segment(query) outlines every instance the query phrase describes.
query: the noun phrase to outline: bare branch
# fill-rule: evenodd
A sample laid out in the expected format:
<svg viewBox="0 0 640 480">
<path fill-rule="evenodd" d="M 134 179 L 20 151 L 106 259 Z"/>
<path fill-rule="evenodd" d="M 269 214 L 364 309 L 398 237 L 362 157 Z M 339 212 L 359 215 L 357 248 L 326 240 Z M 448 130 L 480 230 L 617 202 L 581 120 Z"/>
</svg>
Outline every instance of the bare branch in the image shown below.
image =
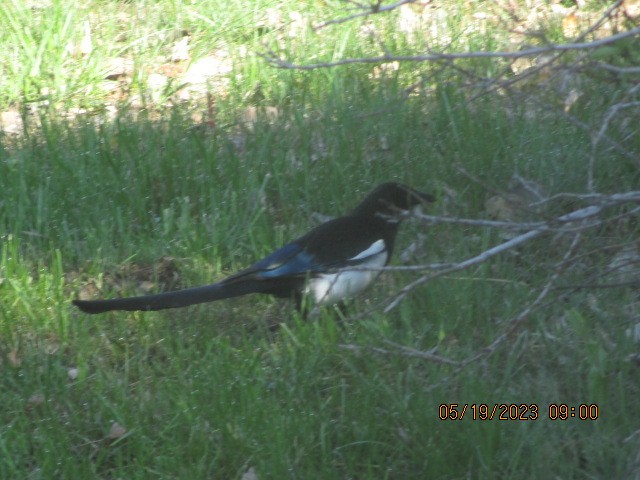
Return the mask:
<svg viewBox="0 0 640 480">
<path fill-rule="evenodd" d="M 451 267 L 429 275 L 423 276 L 411 283 L 407 285 L 393 298 L 384 311 L 386 313 L 395 308 L 413 289 L 438 277 L 461 270 L 465 269 L 484 262 L 493 257 L 528 241 L 544 233 L 546 230 L 542 228 L 537 228 L 514 238 L 492 248 L 487 250 L 476 256 L 461 262 Z M 602 206 L 590 206 L 556 218 L 556 222 L 563 223 L 586 220 L 599 214 L 603 208 Z"/>
<path fill-rule="evenodd" d="M 355 64 L 376 64 L 392 62 L 418 62 L 483 58 L 508 58 L 512 59 L 558 52 L 588 50 L 610 44 L 629 37 L 640 35 L 640 26 L 630 30 L 588 42 L 581 42 L 561 44 L 553 44 L 517 51 L 481 51 L 461 53 L 434 53 L 422 55 L 387 55 L 372 57 L 349 58 L 333 62 L 323 62 L 305 65 L 292 63 L 277 57 L 275 52 L 270 51 L 266 53 L 260 54 L 268 63 L 275 67 L 286 69 L 309 70 Z"/>
<path fill-rule="evenodd" d="M 554 290 L 570 290 L 593 289 L 615 289 L 627 287 L 632 286 L 636 286 L 640 285 L 640 279 L 638 280 L 629 281 L 623 282 L 612 283 L 596 284 L 578 284 L 559 286 L 554 288 Z"/>
<path fill-rule="evenodd" d="M 498 89 L 507 89 L 511 86 L 529 77 L 536 75 L 555 64 L 558 59 L 568 51 L 564 50 L 556 53 L 534 67 L 528 69 L 524 72 L 504 82 L 499 81 L 497 77 L 492 80 L 492 84 L 490 88 L 484 88 L 484 91 L 472 97 L 471 101 Z M 582 43 L 590 34 L 594 32 L 604 24 L 622 4 L 624 0 L 616 0 L 600 17 L 599 19 L 577 37 L 575 43 Z M 508 13 L 510 9 L 505 9 Z"/>
<path fill-rule="evenodd" d="M 417 213 L 407 213 L 401 217 L 415 218 L 430 224 L 436 224 L 440 223 L 464 225 L 481 227 L 498 228 L 509 230 L 527 230 L 538 229 L 557 230 L 548 227 L 547 222 L 542 221 L 538 222 L 517 222 L 470 219 L 455 217 L 426 215 Z"/>
<path fill-rule="evenodd" d="M 397 349 L 396 352 L 378 347 L 368 346 L 360 346 L 352 344 L 340 344 L 339 348 L 356 352 L 360 352 L 364 350 L 384 355 L 399 355 L 418 358 L 436 363 L 460 366 L 460 362 L 446 358 L 441 356 L 435 355 L 436 347 L 428 351 L 422 351 L 386 340 L 385 342 Z"/>
<path fill-rule="evenodd" d="M 638 166 L 640 166 L 640 157 L 627 149 L 627 148 L 604 133 L 601 138 L 619 153 L 636 164 Z M 561 110 L 560 112 L 569 122 L 590 134 L 592 133 L 592 127 L 575 117 Z M 541 100 L 534 99 L 538 104 Z"/>
<path fill-rule="evenodd" d="M 588 191 L 594 191 L 594 181 L 595 183 L 594 173 L 596 158 L 597 147 L 605 135 L 610 123 L 620 110 L 628 108 L 632 108 L 640 106 L 640 101 L 634 101 L 630 102 L 624 102 L 618 103 L 609 108 L 605 116 L 601 126 L 596 135 L 592 135 L 591 150 L 591 155 L 589 160 L 587 186 Z M 625 93 L 627 98 L 637 93 L 640 89 L 640 83 L 638 83 L 627 92 Z"/>
<path fill-rule="evenodd" d="M 443 262 L 427 264 L 403 266 L 361 267 L 349 267 L 344 271 L 434 271 L 438 272 L 420 278 L 403 288 L 386 308 L 385 312 L 391 311 L 410 290 L 434 279 L 484 262 L 496 255 L 500 254 L 547 232 L 575 233 L 602 225 L 605 220 L 595 221 L 591 221 L 606 208 L 631 203 L 640 203 L 640 190 L 609 195 L 595 194 L 578 195 L 570 194 L 560 194 L 551 198 L 574 198 L 591 201 L 598 205 L 592 205 L 546 221 L 529 223 L 466 219 L 462 218 L 434 216 L 415 213 L 400 215 L 406 218 L 416 218 L 433 224 L 437 223 L 458 224 L 481 227 L 498 228 L 513 230 L 529 230 L 529 231 L 498 245 L 462 262 Z M 640 213 L 640 206 L 629 211 L 613 217 L 606 220 L 607 221 L 635 215 Z"/>
<path fill-rule="evenodd" d="M 534 301 L 508 322 L 508 327 L 490 344 L 477 353 L 462 361 L 458 361 L 435 354 L 437 348 L 435 347 L 427 351 L 418 350 L 412 347 L 385 340 L 386 344 L 393 346 L 397 351 L 392 351 L 378 347 L 363 347 L 351 344 L 342 344 L 340 348 L 358 352 L 366 350 L 385 355 L 400 355 L 417 358 L 433 362 L 459 367 L 458 372 L 465 366 L 491 354 L 508 338 L 516 331 L 519 327 L 534 311 L 542 306 L 543 302 L 552 290 L 554 285 L 568 264 L 570 259 L 576 250 L 581 238 L 581 233 L 577 232 L 574 236 L 573 240 L 563 257 L 562 261 L 557 264 L 554 272 Z"/>
<path fill-rule="evenodd" d="M 417 287 L 441 276 L 471 267 L 471 266 L 485 262 L 490 258 L 532 239 L 543 233 L 543 230 L 533 230 L 485 251 L 478 255 L 433 274 L 421 277 L 403 288 L 400 291 L 392 300 L 384 310 L 387 313 L 399 305 L 400 302 L 413 290 Z"/>
<path fill-rule="evenodd" d="M 583 234 L 580 229 L 592 228 L 621 217 L 640 214 L 640 206 L 618 215 L 597 221 L 592 220 L 608 207 L 640 202 L 640 190 L 609 195 L 593 194 L 571 196 L 597 203 L 561 216 L 549 221 L 532 223 L 536 228 L 462 262 L 451 264 L 416 265 L 408 267 L 384 267 L 380 270 L 416 270 L 423 269 L 440 270 L 435 273 L 421 277 L 405 287 L 392 299 L 384 310 L 385 313 L 396 307 L 403 298 L 414 288 L 431 280 L 481 263 L 497 255 L 537 237 L 550 229 L 552 225 L 565 225 L 558 230 L 564 233 L 574 232 L 572 240 L 561 260 L 556 263 L 550 276 L 533 301 L 508 321 L 505 329 L 489 344 L 480 351 L 461 361 L 455 360 L 435 354 L 436 348 L 425 351 L 387 341 L 394 349 L 388 349 L 377 347 L 363 347 L 355 345 L 341 345 L 341 348 L 357 351 L 367 350 L 377 354 L 390 355 L 400 355 L 448 365 L 455 367 L 454 374 L 460 372 L 468 365 L 492 354 L 509 338 L 517 331 L 533 312 L 545 307 L 561 298 L 565 298 L 565 294 L 549 299 L 550 292 L 587 287 L 596 288 L 612 288 L 638 285 L 639 281 L 634 279 L 606 284 L 593 284 L 566 286 L 555 286 L 566 270 L 585 254 L 575 256 Z M 491 222 L 420 215 L 417 217 L 432 222 L 439 222 L 487 227 L 507 227 L 508 222 Z M 637 264 L 638 260 L 634 257 L 624 262 L 612 266 L 604 274 L 613 273 Z M 605 249 L 618 248 L 627 244 L 599 247 Z M 509 227 L 528 225 L 515 223 Z"/>
<path fill-rule="evenodd" d="M 633 276 L 639 264 L 636 257 L 627 257 L 620 252 L 621 244 L 611 245 L 608 239 L 599 238 L 582 241 L 586 230 L 607 226 L 607 232 L 613 230 L 627 232 L 640 213 L 640 191 L 609 194 L 597 193 L 595 171 L 603 153 L 614 150 L 640 167 L 640 158 L 633 150 L 628 138 L 638 133 L 634 123 L 629 123 L 639 106 L 640 84 L 636 85 L 640 67 L 624 67 L 598 62 L 593 54 L 595 49 L 640 36 L 640 26 L 602 38 L 598 38 L 603 30 L 609 31 L 606 22 L 614 23 L 625 0 L 616 0 L 570 43 L 549 43 L 543 34 L 536 47 L 523 46 L 507 47 L 500 51 L 446 52 L 453 50 L 451 46 L 438 46 L 439 51 L 423 50 L 421 55 L 396 55 L 378 38 L 375 57 L 345 58 L 330 62 L 320 62 L 318 57 L 308 57 L 299 64 L 281 52 L 268 51 L 260 55 L 271 65 L 284 69 L 311 70 L 357 64 L 381 64 L 393 62 L 434 62 L 429 72 L 451 69 L 462 78 L 464 87 L 472 86 L 465 105 L 483 95 L 494 92 L 511 94 L 507 99 L 520 98 L 529 92 L 510 87 L 526 78 L 540 79 L 542 88 L 552 86 L 553 100 L 561 100 L 549 107 L 549 95 L 525 97 L 537 111 L 541 105 L 553 111 L 560 104 L 559 116 L 588 133 L 592 148 L 584 156 L 587 172 L 587 193 L 562 193 L 545 198 L 541 195 L 528 196 L 512 207 L 531 213 L 521 221 L 507 221 L 461 218 L 450 215 L 401 214 L 401 218 L 413 217 L 430 225 L 441 224 L 508 230 L 516 236 L 474 255 L 457 262 L 371 268 L 363 267 L 357 269 L 368 270 L 421 272 L 419 277 L 370 310 L 389 312 L 395 308 L 415 289 L 437 278 L 451 275 L 457 279 L 463 278 L 460 271 L 476 267 L 498 255 L 510 252 L 549 232 L 561 234 L 554 237 L 553 247 L 563 246 L 562 260 L 555 259 L 545 278 L 535 285 L 531 298 L 506 318 L 495 338 L 490 338 L 485 347 L 460 360 L 437 356 L 435 348 L 424 351 L 385 340 L 380 346 L 339 345 L 345 350 L 386 355 L 400 355 L 451 366 L 455 375 L 471 363 L 491 355 L 508 339 L 519 332 L 531 315 L 583 288 L 615 288 L 637 286 L 640 282 Z M 567 100 L 582 94 L 576 74 L 597 69 L 613 73 L 598 76 L 620 80 L 624 74 L 623 90 L 602 111 L 601 117 L 592 118 L 587 124 L 569 113 L 575 100 Z M 353 7 L 347 16 L 317 24 L 315 30 L 397 8 L 414 0 L 387 0 L 394 3 L 383 6 L 381 0 L 347 0 Z M 465 68 L 460 59 L 502 59 L 493 77 Z M 582 207 L 564 215 L 548 218 L 550 209 L 539 208 L 563 199 L 568 199 Z M 526 57 L 538 57 L 534 65 L 512 75 L 513 61 Z M 505 193 L 496 190 L 460 166 L 457 170 L 488 190 L 504 197 Z M 404 90 L 404 97 L 429 81 L 422 77 Z M 615 259 L 603 270 L 598 262 L 610 255 Z M 636 239 L 627 242 L 631 251 L 637 251 Z M 567 271 L 579 273 L 568 278 L 561 282 Z M 570 52 L 576 52 L 566 64 L 560 60 L 568 57 Z M 570 241 L 555 242 L 560 235 L 566 236 Z M 605 215 L 604 210 L 612 207 L 617 209 Z M 617 222 L 633 217 L 631 221 Z"/>
<path fill-rule="evenodd" d="M 631 203 L 636 203 L 640 202 L 640 191 L 629 191 L 631 192 L 619 193 L 609 195 L 594 193 L 584 194 L 562 193 L 554 195 L 546 199 L 531 204 L 531 206 L 536 206 L 560 199 L 568 199 L 586 201 L 603 205 L 610 206 L 618 204 Z"/>
<path fill-rule="evenodd" d="M 461 362 L 466 365 L 474 362 L 480 358 L 491 355 L 504 340 L 514 333 L 517 328 L 529 317 L 532 312 L 541 306 L 543 301 L 551 291 L 553 286 L 562 273 L 568 260 L 574 253 L 581 238 L 581 234 L 577 233 L 567 251 L 563 257 L 563 261 L 557 265 L 555 271 L 536 298 L 533 302 L 522 310 L 517 316 L 510 320 L 508 328 L 501 334 L 489 345 L 480 352 Z"/>
<path fill-rule="evenodd" d="M 331 25 L 341 24 L 352 20 L 356 18 L 387 12 L 409 3 L 413 3 L 417 0 L 401 0 L 393 4 L 382 6 L 380 6 L 380 2 L 367 6 L 357 5 L 365 10 L 339 19 L 330 20 L 323 22 L 314 27 L 314 30 L 319 30 L 328 26 Z"/>
<path fill-rule="evenodd" d="M 640 67 L 620 67 L 601 62 L 590 65 L 593 67 L 598 68 L 609 71 L 614 73 L 623 75 L 630 74 L 640 74 Z"/>
</svg>

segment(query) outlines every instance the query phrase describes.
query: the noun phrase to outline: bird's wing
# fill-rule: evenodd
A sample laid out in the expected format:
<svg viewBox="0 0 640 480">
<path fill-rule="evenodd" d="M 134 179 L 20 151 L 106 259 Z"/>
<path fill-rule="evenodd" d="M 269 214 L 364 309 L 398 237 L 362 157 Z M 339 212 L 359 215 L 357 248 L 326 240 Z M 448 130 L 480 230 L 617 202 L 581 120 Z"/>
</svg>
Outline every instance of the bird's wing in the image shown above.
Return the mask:
<svg viewBox="0 0 640 480">
<path fill-rule="evenodd" d="M 225 279 L 222 283 L 234 283 L 248 278 L 271 279 L 300 276 L 322 269 L 322 265 L 318 264 L 311 253 L 305 250 L 304 245 L 298 241 L 294 241 L 284 246 L 247 268 Z"/>
<path fill-rule="evenodd" d="M 300 240 L 305 240 L 306 250 L 313 253 L 314 260 L 326 270 L 355 266 L 368 261 L 372 257 L 386 252 L 388 255 L 390 246 L 387 242 L 388 235 L 385 230 L 386 224 L 383 220 L 375 218 L 364 218 L 357 216 L 348 216 L 335 219 L 318 227 Z"/>
<path fill-rule="evenodd" d="M 226 279 L 221 283 L 234 282 L 248 278 L 273 279 L 311 275 L 366 263 L 373 256 L 380 255 L 388 249 L 383 238 L 375 232 L 371 235 L 363 235 L 362 231 L 373 231 L 359 228 L 358 219 L 342 217 L 321 225 L 312 230 L 307 234 L 282 247 L 251 266 Z"/>
</svg>

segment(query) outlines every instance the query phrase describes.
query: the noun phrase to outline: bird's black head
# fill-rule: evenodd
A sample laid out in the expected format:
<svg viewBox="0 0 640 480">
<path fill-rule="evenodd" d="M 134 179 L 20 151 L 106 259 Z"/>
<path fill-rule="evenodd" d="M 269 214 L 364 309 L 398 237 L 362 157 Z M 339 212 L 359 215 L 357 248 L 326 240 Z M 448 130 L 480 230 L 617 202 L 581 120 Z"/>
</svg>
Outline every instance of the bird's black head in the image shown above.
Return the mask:
<svg viewBox="0 0 640 480">
<path fill-rule="evenodd" d="M 392 215 L 400 210 L 409 210 L 418 205 L 425 203 L 430 203 L 436 200 L 432 195 L 420 192 L 408 186 L 393 182 L 388 182 L 380 185 L 365 198 L 362 202 L 352 213 L 356 215 Z"/>
</svg>

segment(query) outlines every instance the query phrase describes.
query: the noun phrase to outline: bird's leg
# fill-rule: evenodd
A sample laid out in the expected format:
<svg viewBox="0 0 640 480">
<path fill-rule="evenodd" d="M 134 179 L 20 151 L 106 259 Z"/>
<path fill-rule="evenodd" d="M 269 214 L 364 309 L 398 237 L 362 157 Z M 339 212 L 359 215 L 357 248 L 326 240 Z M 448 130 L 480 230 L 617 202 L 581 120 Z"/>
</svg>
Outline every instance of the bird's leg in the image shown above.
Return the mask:
<svg viewBox="0 0 640 480">
<path fill-rule="evenodd" d="M 294 296 L 295 303 L 296 309 L 299 313 L 302 319 L 306 321 L 308 318 L 310 311 L 310 307 L 309 302 L 305 295 L 297 291 Z"/>
<path fill-rule="evenodd" d="M 347 317 L 348 313 L 348 308 L 347 304 L 343 301 L 341 301 L 334 305 L 334 308 L 337 314 L 338 314 L 338 318 L 342 321 L 343 320 Z"/>
</svg>

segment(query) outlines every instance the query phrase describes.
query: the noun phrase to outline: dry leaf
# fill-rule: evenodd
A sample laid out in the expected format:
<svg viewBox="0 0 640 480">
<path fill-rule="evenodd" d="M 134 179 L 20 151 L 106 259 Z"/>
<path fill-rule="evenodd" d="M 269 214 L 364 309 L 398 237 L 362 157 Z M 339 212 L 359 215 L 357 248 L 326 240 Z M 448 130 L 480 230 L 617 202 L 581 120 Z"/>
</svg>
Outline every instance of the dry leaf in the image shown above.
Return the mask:
<svg viewBox="0 0 640 480">
<path fill-rule="evenodd" d="M 29 398 L 26 403 L 25 408 L 28 411 L 32 410 L 32 409 L 41 405 L 45 402 L 45 398 L 43 394 L 41 393 L 33 393 Z"/>
<path fill-rule="evenodd" d="M 244 125 L 252 127 L 255 124 L 260 120 L 266 121 L 269 123 L 275 122 L 281 115 L 278 107 L 272 106 L 265 106 L 261 107 L 249 106 L 241 113 L 241 120 Z"/>
<path fill-rule="evenodd" d="M 152 99 L 155 103 L 159 102 L 169 82 L 169 80 L 166 76 L 159 73 L 152 73 L 148 76 L 147 83 L 148 87 L 151 94 Z"/>
<path fill-rule="evenodd" d="M 408 443 L 406 444 L 411 443 L 412 439 L 408 432 L 403 428 L 401 427 L 399 428 L 398 429 L 398 435 L 403 442 Z"/>
<path fill-rule="evenodd" d="M 109 433 L 107 437 L 109 439 L 115 440 L 120 438 L 126 434 L 127 430 L 117 422 L 113 422 L 110 429 Z"/>
<path fill-rule="evenodd" d="M 390 147 L 388 137 L 385 135 L 381 135 L 378 140 L 379 140 L 379 146 L 381 150 L 386 151 L 390 150 Z"/>
<path fill-rule="evenodd" d="M 171 52 L 171 61 L 175 62 L 186 61 L 190 60 L 189 50 L 189 46 L 190 36 L 185 36 L 174 43 Z"/>
<path fill-rule="evenodd" d="M 640 0 L 624 0 L 622 5 L 624 14 L 628 19 L 632 20 L 636 20 L 640 18 Z"/>
<path fill-rule="evenodd" d="M 578 21 L 575 13 L 572 12 L 563 18 L 562 22 L 563 34 L 565 38 L 573 38 L 577 36 L 579 32 Z"/>
<path fill-rule="evenodd" d="M 247 471 L 242 474 L 241 480 L 258 480 L 258 477 L 254 468 L 250 467 Z"/>
<path fill-rule="evenodd" d="M 22 133 L 24 129 L 22 117 L 18 111 L 5 111 L 0 113 L 0 132 L 7 134 L 17 135 Z"/>
<path fill-rule="evenodd" d="M 640 366 L 640 354 L 636 353 L 626 356 L 625 360 L 628 362 L 636 364 Z"/>
<path fill-rule="evenodd" d="M 507 193 L 489 198 L 485 203 L 485 207 L 488 217 L 503 221 L 520 221 L 528 219 L 530 210 L 529 205 L 544 199 L 545 195 L 541 187 L 536 183 L 532 181 L 526 180 L 521 177 L 513 176 L 511 183 L 511 187 Z"/>
<path fill-rule="evenodd" d="M 632 339 L 633 343 L 637 343 L 640 342 L 640 323 L 636 323 L 633 327 L 626 329 L 625 332 L 626 336 Z"/>
<path fill-rule="evenodd" d="M 61 340 L 56 334 L 52 333 L 48 333 L 44 339 L 42 345 L 42 349 L 46 354 L 52 355 L 60 351 L 61 345 Z"/>
<path fill-rule="evenodd" d="M 221 76 L 231 73 L 232 69 L 232 65 L 229 53 L 225 50 L 218 50 L 213 54 L 202 58 L 191 64 L 185 76 L 184 81 L 188 83 L 197 84 L 206 84 L 210 77 Z"/>
<path fill-rule="evenodd" d="M 20 357 L 17 349 L 13 349 L 8 353 L 7 358 L 10 364 L 14 367 L 19 367 L 21 364 L 21 357 Z"/>
<path fill-rule="evenodd" d="M 640 252 L 636 244 L 625 245 L 620 251 L 618 251 L 611 260 L 608 266 L 609 274 L 607 278 L 611 281 L 623 283 L 628 282 L 632 282 L 640 277 Z"/>
<path fill-rule="evenodd" d="M 132 77 L 134 69 L 134 64 L 133 60 L 122 57 L 112 57 L 107 59 L 105 69 L 105 74 L 104 78 L 108 80 L 117 80 L 124 77 Z"/>
<path fill-rule="evenodd" d="M 308 23 L 305 17 L 302 13 L 295 11 L 289 12 L 288 33 L 289 38 L 296 38 L 302 36 L 306 32 Z"/>
<path fill-rule="evenodd" d="M 577 101 L 580 98 L 581 94 L 575 88 L 570 90 L 564 101 L 564 109 L 565 113 L 568 113 L 571 108 Z"/>
<path fill-rule="evenodd" d="M 85 21 L 83 27 L 84 25 L 84 34 L 82 39 L 80 43 L 79 51 L 82 56 L 86 57 L 90 55 L 93 49 L 91 34 L 91 27 L 89 21 Z"/>
<path fill-rule="evenodd" d="M 485 202 L 485 209 L 487 214 L 490 218 L 502 221 L 512 221 L 516 218 L 518 210 L 522 207 L 522 204 L 518 197 L 511 197 L 511 199 L 508 194 L 504 196 L 500 195 L 493 196 Z"/>
</svg>

